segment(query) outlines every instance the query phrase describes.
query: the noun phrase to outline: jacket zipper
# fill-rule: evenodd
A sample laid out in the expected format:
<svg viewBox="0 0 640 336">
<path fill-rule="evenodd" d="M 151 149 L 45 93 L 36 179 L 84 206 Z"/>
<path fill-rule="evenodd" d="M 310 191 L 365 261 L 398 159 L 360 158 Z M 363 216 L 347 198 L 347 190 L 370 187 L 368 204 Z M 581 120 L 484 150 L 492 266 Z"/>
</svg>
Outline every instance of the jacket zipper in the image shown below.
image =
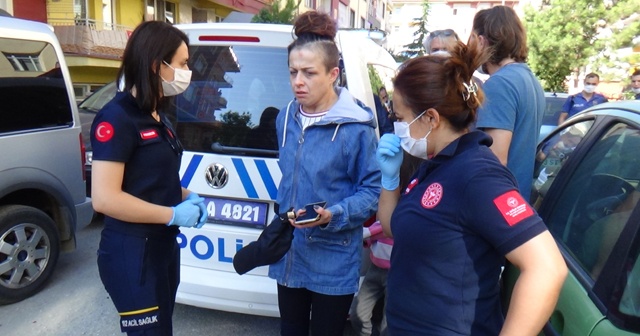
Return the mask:
<svg viewBox="0 0 640 336">
<path fill-rule="evenodd" d="M 296 117 L 296 112 L 294 112 L 294 119 L 296 123 L 297 123 L 301 130 L 300 136 L 297 140 L 298 144 L 296 152 L 293 180 L 292 196 L 291 200 L 294 204 L 290 205 L 294 207 L 295 212 L 295 200 L 297 195 L 297 187 L 299 164 L 302 147 L 304 143 L 304 136 L 305 130 L 300 122 Z M 284 285 L 287 286 L 288 280 L 293 263 L 292 259 L 293 253 L 287 253 L 289 254 L 286 265 L 285 272 L 285 277 Z M 293 248 L 293 244 L 292 242 L 291 248 Z"/>
</svg>

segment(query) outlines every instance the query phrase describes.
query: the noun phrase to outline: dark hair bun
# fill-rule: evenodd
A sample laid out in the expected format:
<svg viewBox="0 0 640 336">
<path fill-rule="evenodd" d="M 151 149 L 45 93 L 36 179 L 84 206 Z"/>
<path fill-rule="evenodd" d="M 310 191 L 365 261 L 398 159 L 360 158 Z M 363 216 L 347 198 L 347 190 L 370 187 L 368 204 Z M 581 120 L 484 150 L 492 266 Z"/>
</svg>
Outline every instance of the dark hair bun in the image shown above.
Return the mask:
<svg viewBox="0 0 640 336">
<path fill-rule="evenodd" d="M 311 34 L 326 38 L 333 40 L 337 33 L 337 24 L 328 14 L 316 11 L 309 11 L 298 16 L 294 23 L 294 32 L 297 37 L 300 37 L 306 34 Z"/>
</svg>

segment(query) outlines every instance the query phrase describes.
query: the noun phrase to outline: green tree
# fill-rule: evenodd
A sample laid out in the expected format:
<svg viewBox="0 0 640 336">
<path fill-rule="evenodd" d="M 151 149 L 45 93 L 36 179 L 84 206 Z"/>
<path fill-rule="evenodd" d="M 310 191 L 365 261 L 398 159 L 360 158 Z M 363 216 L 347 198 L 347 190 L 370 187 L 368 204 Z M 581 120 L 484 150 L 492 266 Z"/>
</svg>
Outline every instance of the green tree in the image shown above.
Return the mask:
<svg viewBox="0 0 640 336">
<path fill-rule="evenodd" d="M 378 89 L 384 85 L 383 82 L 375 68 L 371 65 L 369 64 L 368 66 L 367 64 L 370 81 L 370 83 L 372 90 L 372 92 L 377 95 L 378 93 Z"/>
<path fill-rule="evenodd" d="M 298 10 L 301 0 L 296 1 L 294 0 L 287 0 L 283 8 L 281 5 L 281 0 L 273 0 L 272 4 L 264 7 L 252 18 L 251 22 L 256 23 L 265 23 L 288 24 L 292 24 L 294 20 Z"/>
<path fill-rule="evenodd" d="M 529 58 L 528 62 L 534 72 L 540 79 L 545 89 L 551 91 L 566 91 L 565 80 L 572 72 L 578 72 L 587 65 L 592 64 L 597 57 L 603 57 L 622 46 L 629 43 L 639 30 L 637 19 L 637 0 L 614 0 L 608 1 L 606 6 L 603 0 L 543 0 L 542 6 L 538 7 L 528 6 L 525 10 L 525 25 L 527 29 L 529 52 Z"/>
<path fill-rule="evenodd" d="M 413 34 L 414 38 L 413 42 L 403 46 L 405 50 L 401 51 L 399 55 L 395 56 L 396 60 L 401 61 L 418 56 L 421 56 L 425 54 L 425 50 L 423 44 L 423 42 L 428 34 L 428 32 L 426 28 L 428 15 L 430 10 L 430 5 L 428 0 L 424 0 L 421 5 L 422 9 L 422 13 L 420 17 L 415 18 L 410 24 L 411 27 L 417 27 Z"/>
</svg>

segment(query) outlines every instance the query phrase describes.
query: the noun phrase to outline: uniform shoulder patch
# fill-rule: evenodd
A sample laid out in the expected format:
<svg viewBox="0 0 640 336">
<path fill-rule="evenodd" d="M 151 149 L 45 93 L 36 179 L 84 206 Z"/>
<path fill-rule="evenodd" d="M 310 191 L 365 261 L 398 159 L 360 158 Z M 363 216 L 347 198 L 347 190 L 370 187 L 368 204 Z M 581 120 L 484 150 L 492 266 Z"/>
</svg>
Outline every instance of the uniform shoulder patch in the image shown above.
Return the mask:
<svg viewBox="0 0 640 336">
<path fill-rule="evenodd" d="M 423 195 L 421 200 L 421 204 L 424 208 L 429 209 L 433 208 L 438 205 L 443 195 L 443 186 L 439 183 L 435 182 L 428 186 L 425 191 Z"/>
<path fill-rule="evenodd" d="M 154 129 L 147 129 L 149 130 L 144 130 L 140 131 L 140 135 L 141 139 L 146 140 L 156 138 L 159 136 L 157 131 Z"/>
<path fill-rule="evenodd" d="M 419 182 L 417 178 L 414 178 L 407 186 L 405 189 L 404 193 L 405 195 L 409 193 L 418 183 Z"/>
<path fill-rule="evenodd" d="M 106 142 L 113 138 L 114 133 L 114 129 L 112 125 L 108 122 L 105 121 L 98 124 L 95 131 L 95 136 L 97 140 L 101 142 Z"/>
<path fill-rule="evenodd" d="M 503 217 L 507 222 L 509 226 L 513 226 L 517 224 L 521 221 L 535 214 L 534 211 L 516 190 L 511 190 L 495 198 L 493 201 Z"/>
</svg>

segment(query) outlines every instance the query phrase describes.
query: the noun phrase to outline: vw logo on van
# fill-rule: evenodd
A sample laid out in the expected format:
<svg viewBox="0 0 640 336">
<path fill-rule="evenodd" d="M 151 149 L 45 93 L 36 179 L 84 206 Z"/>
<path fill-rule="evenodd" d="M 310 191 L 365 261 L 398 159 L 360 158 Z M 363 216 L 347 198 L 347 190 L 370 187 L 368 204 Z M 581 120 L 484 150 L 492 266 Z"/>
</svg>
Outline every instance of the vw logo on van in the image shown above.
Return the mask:
<svg viewBox="0 0 640 336">
<path fill-rule="evenodd" d="M 216 163 L 207 167 L 205 173 L 205 178 L 207 182 L 212 188 L 219 189 L 224 187 L 228 183 L 229 175 L 228 171 L 222 164 Z"/>
</svg>

